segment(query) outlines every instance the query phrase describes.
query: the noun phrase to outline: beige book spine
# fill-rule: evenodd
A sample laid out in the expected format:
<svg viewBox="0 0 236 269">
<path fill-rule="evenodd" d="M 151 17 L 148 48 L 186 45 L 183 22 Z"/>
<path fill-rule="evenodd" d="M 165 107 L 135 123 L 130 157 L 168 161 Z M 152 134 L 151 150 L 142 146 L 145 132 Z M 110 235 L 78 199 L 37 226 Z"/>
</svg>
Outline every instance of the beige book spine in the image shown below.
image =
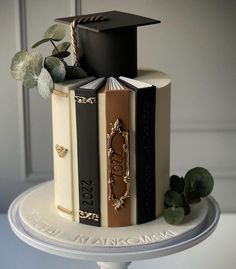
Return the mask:
<svg viewBox="0 0 236 269">
<path fill-rule="evenodd" d="M 136 186 L 136 165 L 135 144 L 135 137 L 136 123 L 135 118 L 136 120 L 136 115 L 135 110 L 136 104 L 135 99 L 136 101 L 136 94 L 134 91 L 130 91 L 129 100 L 129 113 L 130 117 L 129 121 L 130 147 L 130 194 L 131 192 L 130 201 L 130 221 L 131 225 L 135 225 L 137 222 L 137 205 Z"/>
<path fill-rule="evenodd" d="M 66 218 L 70 220 L 74 220 L 73 182 L 72 159 L 72 150 L 71 131 L 70 108 L 70 101 L 68 88 L 64 87 L 60 87 L 59 84 L 56 88 L 57 92 L 52 94 L 52 105 L 53 139 L 53 146 L 54 168 L 54 177 L 55 199 L 55 205 L 57 210 L 59 214 Z"/>
<path fill-rule="evenodd" d="M 99 164 L 100 170 L 99 168 L 100 182 L 100 191 L 101 195 L 100 198 L 101 226 L 107 227 L 108 225 L 108 220 L 107 191 L 107 169 L 106 171 L 107 165 L 106 144 L 106 123 L 105 108 L 106 110 L 105 97 L 104 88 L 98 92 L 98 119 L 99 133 L 98 131 L 99 137 Z"/>
<path fill-rule="evenodd" d="M 71 166 L 73 183 L 72 181 L 72 196 L 74 212 L 74 217 L 75 221 L 79 222 L 80 221 L 79 210 L 79 187 L 78 165 L 77 141 L 77 137 L 76 116 L 76 112 L 75 97 L 74 99 L 75 95 L 74 89 L 69 91 L 70 105 L 70 123 L 71 129 L 72 157 L 72 161 Z"/>
<path fill-rule="evenodd" d="M 162 87 L 157 88 L 156 95 L 156 102 L 155 137 L 155 141 L 156 149 L 155 158 L 156 162 L 155 166 L 156 180 L 156 217 L 159 217 L 163 213 L 164 207 L 164 194 L 169 187 L 169 181 L 170 159 L 170 129 L 171 95 L 171 85 L 170 83 Z"/>
</svg>

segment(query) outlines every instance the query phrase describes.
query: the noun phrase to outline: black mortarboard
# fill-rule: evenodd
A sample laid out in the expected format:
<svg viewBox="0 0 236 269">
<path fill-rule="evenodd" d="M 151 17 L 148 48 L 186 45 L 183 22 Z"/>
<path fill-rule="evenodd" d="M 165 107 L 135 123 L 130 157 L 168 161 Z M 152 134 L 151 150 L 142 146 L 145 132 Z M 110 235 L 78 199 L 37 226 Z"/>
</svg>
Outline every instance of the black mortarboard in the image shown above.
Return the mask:
<svg viewBox="0 0 236 269">
<path fill-rule="evenodd" d="M 75 17 L 71 17 L 56 19 L 56 21 L 64 23 L 71 23 L 75 20 L 81 19 L 82 23 L 78 24 L 77 23 L 78 31 L 79 52 L 80 58 L 79 62 L 81 67 L 85 69 L 89 75 L 102 76 L 108 77 L 111 76 L 117 77 L 122 75 L 129 77 L 136 77 L 137 73 L 137 26 L 140 26 L 159 23 L 161 21 L 117 11 L 110 11 L 108 12 L 97 13 Z M 83 22 L 83 18 L 99 18 L 99 17 L 105 20 L 98 22 Z"/>
</svg>

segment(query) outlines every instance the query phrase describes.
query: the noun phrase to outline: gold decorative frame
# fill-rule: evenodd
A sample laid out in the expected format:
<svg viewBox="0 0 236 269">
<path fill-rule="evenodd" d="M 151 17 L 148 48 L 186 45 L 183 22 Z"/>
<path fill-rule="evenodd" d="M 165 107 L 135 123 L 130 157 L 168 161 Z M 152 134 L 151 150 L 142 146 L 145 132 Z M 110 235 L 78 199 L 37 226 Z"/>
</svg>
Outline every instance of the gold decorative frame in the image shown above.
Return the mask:
<svg viewBox="0 0 236 269">
<path fill-rule="evenodd" d="M 95 213 L 93 213 L 85 211 L 79 210 L 79 217 L 83 219 L 87 219 L 97 221 L 99 221 L 99 214 Z"/>
<path fill-rule="evenodd" d="M 123 130 L 122 129 L 122 124 L 120 119 L 117 119 L 114 123 L 110 134 L 107 134 L 107 153 L 108 165 L 107 163 L 108 169 L 108 199 L 114 201 L 113 206 L 115 210 L 119 210 L 119 209 L 124 207 L 125 201 L 127 199 L 130 197 L 130 180 L 129 159 L 129 133 Z M 115 136 L 117 133 L 121 134 L 124 140 L 123 147 L 123 157 L 125 160 L 125 174 L 123 178 L 123 180 L 126 185 L 126 189 L 124 193 L 121 197 L 115 197 L 114 193 L 113 192 L 113 186 L 115 183 L 114 179 L 112 175 L 111 167 L 112 157 L 114 150 L 112 147 L 112 141 Z"/>
<path fill-rule="evenodd" d="M 96 104 L 96 97 L 91 97 L 87 98 L 82 96 L 75 96 L 74 98 L 77 103 L 84 104 Z"/>
</svg>

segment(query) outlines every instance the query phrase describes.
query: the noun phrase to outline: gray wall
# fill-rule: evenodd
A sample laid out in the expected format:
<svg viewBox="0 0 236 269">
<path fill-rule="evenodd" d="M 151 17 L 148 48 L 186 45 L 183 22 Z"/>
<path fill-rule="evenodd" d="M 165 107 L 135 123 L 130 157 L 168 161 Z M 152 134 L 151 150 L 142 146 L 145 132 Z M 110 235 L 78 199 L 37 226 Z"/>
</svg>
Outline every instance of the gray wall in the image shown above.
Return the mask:
<svg viewBox="0 0 236 269">
<path fill-rule="evenodd" d="M 51 118 L 50 101 L 43 101 L 34 90 L 24 91 L 10 76 L 9 69 L 11 58 L 14 53 L 22 48 L 29 48 L 34 42 L 38 40 L 48 26 L 54 23 L 54 18 L 73 15 L 80 12 L 80 7 L 83 14 L 108 10 L 119 10 L 159 19 L 163 24 L 144 27 L 140 27 L 138 31 L 138 58 L 139 66 L 158 69 L 164 71 L 172 77 L 172 122 L 171 145 L 171 172 L 184 175 L 188 169 L 198 165 L 208 168 L 215 177 L 215 185 L 214 194 L 224 211 L 236 212 L 236 197 L 233 192 L 236 188 L 236 108 L 235 104 L 236 96 L 234 81 L 236 74 L 236 56 L 235 52 L 236 44 L 236 2 L 232 0 L 164 0 L 86 0 L 79 1 L 57 0 L 44 1 L 30 0 L 0 0 L 0 16 L 1 20 L 0 29 L 1 36 L 0 67 L 1 89 L 0 110 L 0 211 L 6 211 L 11 200 L 19 193 L 30 186 L 53 177 L 52 173 Z M 49 51 L 46 44 L 40 49 L 45 55 Z"/>
</svg>

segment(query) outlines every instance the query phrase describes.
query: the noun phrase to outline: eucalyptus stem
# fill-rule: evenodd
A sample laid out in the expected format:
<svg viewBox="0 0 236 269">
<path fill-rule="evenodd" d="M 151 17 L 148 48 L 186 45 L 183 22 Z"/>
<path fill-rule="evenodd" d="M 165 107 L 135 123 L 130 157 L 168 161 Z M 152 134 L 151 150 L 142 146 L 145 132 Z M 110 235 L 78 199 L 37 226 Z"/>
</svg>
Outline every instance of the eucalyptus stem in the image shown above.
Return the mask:
<svg viewBox="0 0 236 269">
<path fill-rule="evenodd" d="M 60 53 L 60 52 L 55 44 L 51 38 L 50 40 L 51 44 L 52 44 L 58 53 Z M 62 58 L 59 59 L 64 63 L 64 59 Z"/>
<path fill-rule="evenodd" d="M 59 54 L 59 51 L 52 39 L 50 39 L 50 41 L 54 47 L 57 51 Z"/>
</svg>

